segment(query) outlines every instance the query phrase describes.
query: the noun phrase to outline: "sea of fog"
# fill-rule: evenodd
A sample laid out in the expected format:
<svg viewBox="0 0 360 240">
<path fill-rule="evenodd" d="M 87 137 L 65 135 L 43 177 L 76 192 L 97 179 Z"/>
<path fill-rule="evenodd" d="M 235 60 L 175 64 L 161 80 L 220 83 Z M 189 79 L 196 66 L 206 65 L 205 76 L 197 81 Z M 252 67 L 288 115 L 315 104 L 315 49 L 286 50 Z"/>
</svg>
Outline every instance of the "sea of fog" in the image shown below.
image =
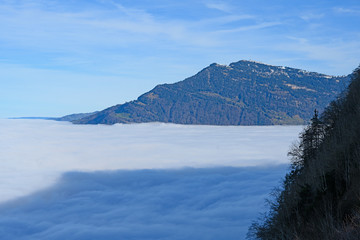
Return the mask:
<svg viewBox="0 0 360 240">
<path fill-rule="evenodd" d="M 299 126 L 202 126 L 155 123 L 122 125 L 75 125 L 65 122 L 38 120 L 5 120 L 0 120 L 0 239 L 180 239 L 244 239 L 249 226 L 264 209 L 264 201 L 272 189 L 278 185 L 288 169 L 289 160 L 286 155 L 292 142 L 296 140 L 303 127 Z"/>
</svg>

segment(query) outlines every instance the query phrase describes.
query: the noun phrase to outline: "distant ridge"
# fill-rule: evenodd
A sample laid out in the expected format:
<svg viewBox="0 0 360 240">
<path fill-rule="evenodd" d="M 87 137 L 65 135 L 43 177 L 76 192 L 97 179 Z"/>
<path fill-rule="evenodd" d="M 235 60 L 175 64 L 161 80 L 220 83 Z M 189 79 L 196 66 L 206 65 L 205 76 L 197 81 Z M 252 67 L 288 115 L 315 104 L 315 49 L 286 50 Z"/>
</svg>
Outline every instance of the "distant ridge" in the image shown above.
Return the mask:
<svg viewBox="0 0 360 240">
<path fill-rule="evenodd" d="M 331 76 L 288 67 L 273 66 L 253 61 L 242 60 L 228 65 L 212 64 L 195 75 L 177 83 L 159 85 L 150 91 L 142 95 L 138 99 L 124 104 L 116 105 L 86 117 L 72 121 L 78 124 L 106 124 L 152 122 L 165 122 L 183 124 L 236 125 L 263 125 L 286 124 L 304 124 L 310 120 L 315 109 L 322 110 L 349 84 L 349 76 Z"/>
<path fill-rule="evenodd" d="M 11 117 L 7 119 L 20 119 L 35 120 L 55 120 L 58 118 L 48 117 Z"/>
<path fill-rule="evenodd" d="M 94 112 L 88 113 L 80 113 L 72 114 L 61 117 L 18 117 L 8 118 L 11 119 L 26 119 L 31 120 L 31 119 L 35 120 L 36 119 L 43 120 L 47 120 L 64 121 L 73 121 L 78 120 L 85 117 L 98 113 L 98 111 Z"/>
<path fill-rule="evenodd" d="M 97 110 L 96 112 L 86 113 L 77 113 L 64 116 L 59 118 L 55 118 L 55 120 L 60 121 L 73 121 L 81 119 L 95 114 L 99 112 Z"/>
</svg>

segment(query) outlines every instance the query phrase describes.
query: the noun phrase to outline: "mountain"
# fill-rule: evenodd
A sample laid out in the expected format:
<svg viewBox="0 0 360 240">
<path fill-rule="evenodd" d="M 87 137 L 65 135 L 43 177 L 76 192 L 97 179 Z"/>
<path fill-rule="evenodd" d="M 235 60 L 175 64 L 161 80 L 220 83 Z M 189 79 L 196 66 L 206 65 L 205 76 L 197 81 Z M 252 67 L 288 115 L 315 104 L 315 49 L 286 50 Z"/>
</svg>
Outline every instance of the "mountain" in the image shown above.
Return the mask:
<svg viewBox="0 0 360 240">
<path fill-rule="evenodd" d="M 72 114 L 57 118 L 53 118 L 52 120 L 63 121 L 74 121 L 90 116 L 95 114 L 99 112 L 97 110 L 96 112 L 86 113 L 78 113 Z"/>
<path fill-rule="evenodd" d="M 349 80 L 348 76 L 337 77 L 286 67 L 273 66 L 256 62 L 243 60 L 229 65 L 212 64 L 195 75 L 182 81 L 172 84 L 163 84 L 142 95 L 137 100 L 111 107 L 92 115 L 72 122 L 80 124 L 106 124 L 152 122 L 166 122 L 182 124 L 238 125 L 304 124 L 309 121 L 315 108 L 321 110 L 343 89 L 347 86 Z"/>
<path fill-rule="evenodd" d="M 360 128 L 359 124 L 360 114 L 360 66 L 352 76 L 352 81 L 346 91 L 338 98 L 331 103 L 319 117 L 316 111 L 310 123 L 301 134 L 299 144 L 294 145 L 289 154 L 292 158 L 291 172 L 287 174 L 282 185 L 282 191 L 276 191 L 272 194 L 276 198 L 269 204 L 270 208 L 262 222 L 253 224 L 249 233 L 249 238 L 267 240 L 301 239 L 308 240 L 316 239 L 339 240 L 360 240 Z"/>
</svg>

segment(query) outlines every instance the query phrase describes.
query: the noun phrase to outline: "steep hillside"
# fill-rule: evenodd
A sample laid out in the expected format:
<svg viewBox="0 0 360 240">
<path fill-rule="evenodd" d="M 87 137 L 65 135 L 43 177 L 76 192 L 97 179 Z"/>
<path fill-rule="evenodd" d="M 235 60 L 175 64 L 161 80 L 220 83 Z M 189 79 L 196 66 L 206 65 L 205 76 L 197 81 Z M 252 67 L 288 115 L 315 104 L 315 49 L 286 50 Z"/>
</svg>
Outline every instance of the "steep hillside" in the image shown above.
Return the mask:
<svg viewBox="0 0 360 240">
<path fill-rule="evenodd" d="M 289 154 L 293 157 L 292 170 L 286 177 L 283 186 L 283 190 L 275 193 L 276 199 L 271 205 L 270 213 L 265 217 L 264 221 L 253 225 L 250 236 L 255 239 L 282 240 L 290 239 L 307 240 L 317 239 L 336 240 L 360 240 L 360 127 L 359 123 L 360 115 L 360 68 L 354 72 L 352 81 L 344 95 L 331 103 L 320 117 L 315 113 L 310 124 L 301 135 L 301 140 L 298 145 L 294 145 Z"/>
<path fill-rule="evenodd" d="M 191 77 L 176 83 L 159 85 L 149 92 L 144 94 L 134 101 L 114 106 L 74 122 L 84 124 L 105 124 L 143 122 L 167 122 L 183 124 L 243 125 L 294 124 L 303 124 L 310 119 L 315 108 L 321 110 L 348 84 L 348 77 L 336 77 L 285 67 L 278 67 L 250 61 L 239 61 L 228 66 L 224 65 L 213 64 Z"/>
</svg>

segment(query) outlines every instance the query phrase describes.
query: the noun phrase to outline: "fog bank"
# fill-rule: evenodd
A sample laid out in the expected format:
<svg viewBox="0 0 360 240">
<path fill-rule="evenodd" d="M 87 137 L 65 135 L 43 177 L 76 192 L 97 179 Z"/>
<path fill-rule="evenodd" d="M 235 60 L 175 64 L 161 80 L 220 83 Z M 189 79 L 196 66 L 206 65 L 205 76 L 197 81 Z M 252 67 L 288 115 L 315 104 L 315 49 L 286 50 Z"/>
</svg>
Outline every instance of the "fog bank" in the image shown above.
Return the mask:
<svg viewBox="0 0 360 240">
<path fill-rule="evenodd" d="M 131 239 L 138 240 L 142 239 L 153 240 L 161 239 L 182 240 L 217 240 L 221 239 L 232 240 L 244 239 L 251 222 L 258 217 L 259 212 L 264 210 L 264 200 L 273 187 L 277 186 L 288 167 L 282 165 L 273 167 L 214 168 L 166 170 L 137 170 L 105 171 L 88 173 L 74 172 L 68 172 L 53 186 L 48 189 L 0 206 L 0 239 L 34 240 L 43 239 L 52 240 Z"/>
<path fill-rule="evenodd" d="M 0 202 L 26 195 L 37 190 L 47 187 L 55 183 L 62 173 L 70 171 L 85 171 L 131 169 L 170 169 L 186 167 L 200 168 L 221 166 L 236 167 L 272 165 L 287 163 L 288 160 L 286 156 L 290 143 L 296 139 L 302 127 L 296 126 L 196 126 L 156 123 L 106 126 L 102 125 L 75 125 L 65 122 L 61 122 L 41 120 L 0 120 L 0 188 L 2 192 L 0 196 Z"/>
</svg>

